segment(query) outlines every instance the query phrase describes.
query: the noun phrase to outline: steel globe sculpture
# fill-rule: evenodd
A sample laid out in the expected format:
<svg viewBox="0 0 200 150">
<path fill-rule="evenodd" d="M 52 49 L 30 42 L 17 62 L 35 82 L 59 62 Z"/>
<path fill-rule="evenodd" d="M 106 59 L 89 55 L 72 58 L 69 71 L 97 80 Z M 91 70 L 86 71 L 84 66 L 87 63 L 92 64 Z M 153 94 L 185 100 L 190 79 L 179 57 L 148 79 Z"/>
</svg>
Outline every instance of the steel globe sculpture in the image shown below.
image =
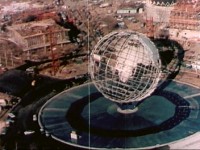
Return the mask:
<svg viewBox="0 0 200 150">
<path fill-rule="evenodd" d="M 116 102 L 121 105 L 127 105 L 134 104 L 134 106 L 139 102 L 150 95 L 157 87 L 161 77 L 161 63 L 159 54 L 157 49 L 150 39 L 144 35 L 133 31 L 126 30 L 122 31 L 113 32 L 107 35 L 100 40 L 95 47 L 90 56 L 90 72 L 91 78 L 97 89 L 108 99 L 112 101 Z"/>
</svg>

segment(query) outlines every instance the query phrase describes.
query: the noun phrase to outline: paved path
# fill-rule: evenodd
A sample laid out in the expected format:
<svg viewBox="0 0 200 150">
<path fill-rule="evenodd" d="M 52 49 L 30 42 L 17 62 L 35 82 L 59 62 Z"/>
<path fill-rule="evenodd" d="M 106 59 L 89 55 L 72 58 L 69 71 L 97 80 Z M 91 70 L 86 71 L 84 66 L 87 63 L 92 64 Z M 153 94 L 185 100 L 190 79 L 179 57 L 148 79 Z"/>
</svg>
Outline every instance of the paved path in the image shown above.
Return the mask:
<svg viewBox="0 0 200 150">
<path fill-rule="evenodd" d="M 200 96 L 200 93 L 196 93 L 198 94 L 189 95 L 184 97 L 184 99 L 192 98 L 193 97 Z"/>
<path fill-rule="evenodd" d="M 186 150 L 190 149 L 194 149 L 192 150 L 196 149 L 196 150 L 200 148 L 200 132 L 198 132 L 194 134 L 189 137 L 183 139 L 178 142 L 173 143 L 169 145 L 170 147 L 170 149 L 188 149 Z"/>
</svg>

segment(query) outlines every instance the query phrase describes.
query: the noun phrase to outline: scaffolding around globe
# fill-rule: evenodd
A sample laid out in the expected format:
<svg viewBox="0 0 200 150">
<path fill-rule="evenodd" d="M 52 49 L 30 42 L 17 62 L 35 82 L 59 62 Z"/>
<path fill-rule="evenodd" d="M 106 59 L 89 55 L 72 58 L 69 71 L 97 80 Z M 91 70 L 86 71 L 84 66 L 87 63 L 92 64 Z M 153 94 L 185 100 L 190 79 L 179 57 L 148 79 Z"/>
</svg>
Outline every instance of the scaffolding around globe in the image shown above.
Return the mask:
<svg viewBox="0 0 200 150">
<path fill-rule="evenodd" d="M 140 33 L 128 30 L 120 30 L 109 34 L 104 37 L 97 43 L 90 56 L 90 72 L 91 78 L 97 89 L 108 99 L 115 102 L 119 105 L 120 112 L 131 112 L 131 110 L 135 111 L 136 106 L 141 103 L 144 99 L 152 94 L 157 87 L 161 78 L 161 62 L 158 50 L 151 40 L 144 35 Z"/>
</svg>

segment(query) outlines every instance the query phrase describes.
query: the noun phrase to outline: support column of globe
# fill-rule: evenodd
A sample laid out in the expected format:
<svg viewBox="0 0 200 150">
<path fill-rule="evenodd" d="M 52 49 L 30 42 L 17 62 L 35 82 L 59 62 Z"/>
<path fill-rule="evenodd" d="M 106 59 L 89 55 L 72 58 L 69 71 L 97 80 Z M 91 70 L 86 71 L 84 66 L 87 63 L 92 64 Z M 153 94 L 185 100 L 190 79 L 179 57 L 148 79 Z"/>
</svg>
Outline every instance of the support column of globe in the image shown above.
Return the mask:
<svg viewBox="0 0 200 150">
<path fill-rule="evenodd" d="M 104 97 L 116 103 L 117 103 L 118 107 L 117 111 L 121 113 L 127 114 L 136 112 L 138 109 L 138 105 L 146 98 L 152 94 L 158 85 L 160 80 L 161 72 L 161 63 L 159 54 L 158 50 L 151 40 L 144 35 L 133 31 L 126 30 L 124 31 L 112 32 L 103 38 L 99 41 L 94 49 L 91 54 L 90 61 L 90 72 L 92 80 L 98 90 L 102 93 Z"/>
</svg>

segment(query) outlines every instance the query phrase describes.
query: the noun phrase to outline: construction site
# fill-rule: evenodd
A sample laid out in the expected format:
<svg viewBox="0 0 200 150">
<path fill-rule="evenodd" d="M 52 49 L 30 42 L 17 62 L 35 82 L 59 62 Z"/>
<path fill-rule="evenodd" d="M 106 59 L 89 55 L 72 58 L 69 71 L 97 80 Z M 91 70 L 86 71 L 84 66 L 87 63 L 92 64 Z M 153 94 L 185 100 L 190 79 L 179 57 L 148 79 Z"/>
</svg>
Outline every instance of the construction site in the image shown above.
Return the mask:
<svg viewBox="0 0 200 150">
<path fill-rule="evenodd" d="M 199 35 L 199 12 L 200 7 L 198 1 L 186 1 L 182 0 L 172 1 L 161 1 L 147 0 L 149 1 L 133 2 L 125 1 L 123 3 L 112 1 L 105 2 L 97 1 L 98 2 L 89 1 L 89 6 L 85 5 L 84 1 L 71 5 L 67 5 L 62 1 L 53 1 L 47 5 L 40 3 L 29 2 L 13 3 L 9 6 L 4 5 L 4 9 L 2 9 L 0 43 L 0 62 L 2 70 L 14 68 L 22 65 L 28 61 L 33 62 L 50 61 L 47 64 L 42 66 L 48 66 L 53 69 L 44 69 L 38 66 L 42 72 L 46 74 L 62 76 L 63 62 L 59 60 L 67 55 L 86 54 L 82 61 L 86 63 L 87 67 L 87 52 L 90 51 L 100 38 L 111 31 L 120 29 L 121 28 L 127 28 L 141 32 L 154 39 L 165 38 L 177 41 L 183 46 L 183 48 L 188 50 L 186 53 L 186 62 L 192 63 L 191 60 L 193 53 L 198 53 L 198 50 L 193 50 L 194 45 L 198 47 Z M 105 7 L 100 7 L 101 3 L 105 5 Z M 66 71 L 70 73 L 75 71 Z M 60 70 L 58 69 L 62 66 Z"/>
<path fill-rule="evenodd" d="M 197 78 L 199 77 L 199 53 L 200 53 L 199 49 L 200 43 L 199 45 L 200 36 L 199 25 L 200 1 L 187 1 L 183 0 L 169 1 L 164 1 L 147 0 L 146 3 L 145 10 L 143 16 L 147 36 L 153 39 L 167 39 L 175 41 L 180 44 L 184 51 L 184 55 L 182 65 L 181 73 L 177 77 L 178 80 L 185 81 L 189 82 L 191 84 L 195 84 L 199 87 L 199 82 Z"/>
<path fill-rule="evenodd" d="M 88 13 L 84 11 L 84 6 L 82 6 L 81 10 L 74 10 L 63 7 L 63 2 L 59 1 L 57 4 L 53 3 L 48 5 L 40 5 L 36 8 L 34 4 L 22 2 L 21 5 L 30 5 L 29 9 L 16 11 L 20 5 L 20 3 L 14 3 L 12 9 L 17 9 L 12 11 L 11 7 L 7 13 L 7 14 L 2 13 L 1 21 L 0 54 L 0 60 L 1 68 L 6 69 L 10 69 L 18 67 L 28 62 L 47 62 L 45 66 L 49 66 L 50 70 L 47 71 L 49 75 L 55 76 L 59 69 L 59 67 L 62 63 L 59 62 L 59 59 L 67 56 L 68 55 L 75 55 L 79 52 L 86 55 L 87 51 L 87 43 L 85 43 L 87 30 L 86 22 L 82 22 L 82 27 L 79 21 L 86 17 L 86 13 Z M 42 66 L 41 70 L 46 70 L 43 68 Z M 81 13 L 77 12 L 83 10 Z M 85 61 L 84 57 L 82 61 Z M 22 8 L 25 9 L 26 7 Z"/>
<path fill-rule="evenodd" d="M 49 78 L 53 80 L 64 81 L 63 84 L 70 82 L 70 86 L 66 85 L 64 89 L 78 84 L 80 78 L 87 77 L 87 82 L 91 80 L 88 76 L 90 57 L 91 52 L 95 46 L 104 36 L 113 31 L 130 30 L 141 33 L 147 36 L 158 48 L 162 63 L 162 76 L 163 80 L 168 79 L 174 79 L 199 88 L 200 86 L 200 0 L 141 0 L 137 1 L 125 0 L 49 0 L 45 1 L 23 0 L 16 1 L 8 0 L 3 0 L 0 5 L 0 77 L 12 70 L 20 70 L 30 77 L 30 88 L 35 87 L 38 78 Z M 10 92 L 0 88 L 0 99 L 9 99 L 8 104 L 12 105 L 11 98 L 18 99 L 18 95 L 14 95 Z M 53 95 L 57 91 L 53 88 Z M 5 118 L 7 110 L 3 112 Z"/>
</svg>

